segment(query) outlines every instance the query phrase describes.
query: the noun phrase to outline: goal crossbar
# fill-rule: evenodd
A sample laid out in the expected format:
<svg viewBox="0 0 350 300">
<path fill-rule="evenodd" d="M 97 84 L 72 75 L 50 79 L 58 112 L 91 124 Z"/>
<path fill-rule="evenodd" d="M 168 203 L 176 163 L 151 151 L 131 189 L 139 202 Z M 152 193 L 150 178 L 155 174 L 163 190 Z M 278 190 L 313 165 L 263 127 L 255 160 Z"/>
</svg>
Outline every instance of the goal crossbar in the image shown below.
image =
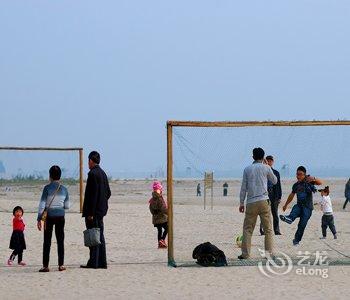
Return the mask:
<svg viewBox="0 0 350 300">
<path fill-rule="evenodd" d="M 346 120 L 321 121 L 320 120 L 304 121 L 208 121 L 176 121 L 172 120 L 167 122 L 168 126 L 177 127 L 243 127 L 266 126 L 333 126 L 350 125 L 350 121 Z"/>
</svg>

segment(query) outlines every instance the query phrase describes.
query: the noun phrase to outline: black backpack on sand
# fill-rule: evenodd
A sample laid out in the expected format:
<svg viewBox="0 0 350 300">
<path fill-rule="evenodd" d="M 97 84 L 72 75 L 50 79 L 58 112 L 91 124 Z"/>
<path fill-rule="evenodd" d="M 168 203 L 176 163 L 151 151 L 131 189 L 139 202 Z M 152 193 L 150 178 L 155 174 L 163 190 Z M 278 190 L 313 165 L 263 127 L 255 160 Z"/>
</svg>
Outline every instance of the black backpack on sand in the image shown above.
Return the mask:
<svg viewBox="0 0 350 300">
<path fill-rule="evenodd" d="M 198 261 L 196 263 L 204 267 L 213 266 L 219 267 L 228 265 L 227 262 L 226 257 L 223 251 L 218 248 L 214 245 L 209 242 L 199 244 L 193 251 L 192 257 Z"/>
</svg>

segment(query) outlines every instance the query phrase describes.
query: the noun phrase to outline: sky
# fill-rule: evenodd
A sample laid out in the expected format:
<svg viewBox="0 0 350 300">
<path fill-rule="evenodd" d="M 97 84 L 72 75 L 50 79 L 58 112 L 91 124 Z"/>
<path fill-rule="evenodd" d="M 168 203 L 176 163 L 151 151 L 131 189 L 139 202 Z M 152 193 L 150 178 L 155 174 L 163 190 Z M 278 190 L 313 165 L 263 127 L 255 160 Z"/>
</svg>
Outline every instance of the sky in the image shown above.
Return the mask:
<svg viewBox="0 0 350 300">
<path fill-rule="evenodd" d="M 350 2 L 337 0 L 249 1 L 195 1 L 68 1 L 0 1 L 0 145 L 33 146 L 83 146 L 86 154 L 91 150 L 101 151 L 103 167 L 110 172 L 152 172 L 165 165 L 166 137 L 165 125 L 167 120 L 252 120 L 349 119 L 350 73 Z"/>
</svg>

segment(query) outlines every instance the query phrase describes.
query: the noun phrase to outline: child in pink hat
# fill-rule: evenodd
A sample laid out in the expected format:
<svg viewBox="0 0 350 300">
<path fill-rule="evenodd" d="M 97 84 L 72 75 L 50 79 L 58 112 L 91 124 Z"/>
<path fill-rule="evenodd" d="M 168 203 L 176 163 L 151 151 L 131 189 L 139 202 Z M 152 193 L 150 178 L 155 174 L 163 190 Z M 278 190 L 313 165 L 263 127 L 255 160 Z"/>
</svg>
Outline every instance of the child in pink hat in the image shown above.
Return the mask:
<svg viewBox="0 0 350 300">
<path fill-rule="evenodd" d="M 149 208 L 152 215 L 152 221 L 153 225 L 157 228 L 158 232 L 158 248 L 168 248 L 165 240 L 168 232 L 168 223 L 167 206 L 162 194 L 163 190 L 162 184 L 155 180 L 152 187 L 153 191 L 152 193 L 152 197 L 149 201 Z"/>
</svg>

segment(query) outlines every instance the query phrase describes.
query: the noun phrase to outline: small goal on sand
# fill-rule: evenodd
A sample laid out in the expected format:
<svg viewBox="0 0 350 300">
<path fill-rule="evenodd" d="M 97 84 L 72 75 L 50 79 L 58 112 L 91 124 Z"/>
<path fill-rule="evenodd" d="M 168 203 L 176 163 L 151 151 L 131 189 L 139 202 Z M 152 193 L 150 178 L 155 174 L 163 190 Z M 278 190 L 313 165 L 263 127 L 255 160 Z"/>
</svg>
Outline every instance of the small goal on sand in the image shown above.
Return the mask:
<svg viewBox="0 0 350 300">
<path fill-rule="evenodd" d="M 5 211 L 11 211 L 13 204 L 23 205 L 29 211 L 35 212 L 43 185 L 47 183 L 48 177 L 48 170 L 53 165 L 59 165 L 62 171 L 62 180 L 63 184 L 67 185 L 70 193 L 70 199 L 75 211 L 82 211 L 83 203 L 83 148 L 79 147 L 28 147 L 0 146 L 0 210 Z"/>
</svg>

